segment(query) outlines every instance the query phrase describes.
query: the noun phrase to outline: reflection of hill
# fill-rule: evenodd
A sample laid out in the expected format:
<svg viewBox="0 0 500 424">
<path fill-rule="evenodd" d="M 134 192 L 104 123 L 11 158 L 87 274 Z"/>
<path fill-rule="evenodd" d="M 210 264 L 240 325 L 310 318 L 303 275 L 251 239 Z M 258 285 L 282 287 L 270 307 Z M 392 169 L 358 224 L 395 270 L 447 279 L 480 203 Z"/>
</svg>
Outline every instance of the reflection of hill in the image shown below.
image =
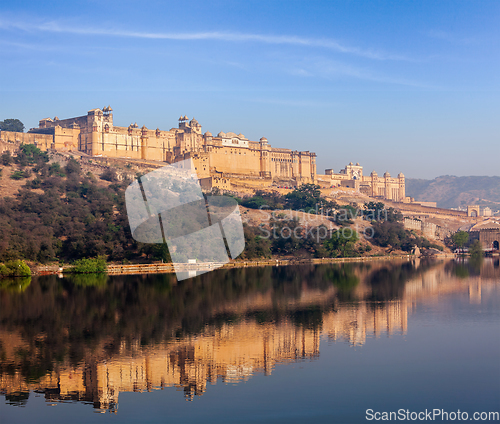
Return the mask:
<svg viewBox="0 0 500 424">
<path fill-rule="evenodd" d="M 0 389 L 12 403 L 25 403 L 30 390 L 43 390 L 47 399 L 69 399 L 93 403 L 96 408 L 114 409 L 120 391 L 147 391 L 155 388 L 176 387 L 183 390 L 188 398 L 204 393 L 208 382 L 214 383 L 219 379 L 228 382 L 242 381 L 259 372 L 271 374 L 276 364 L 318 357 L 321 336 L 362 346 L 368 337 L 406 333 L 409 313 L 414 302 L 452 292 L 469 292 L 472 301 L 480 301 L 481 287 L 498 282 L 499 268 L 491 261 L 485 261 L 479 275 L 468 278 L 458 277 L 455 263 L 422 264 L 416 263 L 306 267 L 269 268 L 223 271 L 174 285 L 164 276 L 111 277 L 106 285 L 86 288 L 53 278 L 37 279 L 23 292 L 0 291 Z"/>
</svg>

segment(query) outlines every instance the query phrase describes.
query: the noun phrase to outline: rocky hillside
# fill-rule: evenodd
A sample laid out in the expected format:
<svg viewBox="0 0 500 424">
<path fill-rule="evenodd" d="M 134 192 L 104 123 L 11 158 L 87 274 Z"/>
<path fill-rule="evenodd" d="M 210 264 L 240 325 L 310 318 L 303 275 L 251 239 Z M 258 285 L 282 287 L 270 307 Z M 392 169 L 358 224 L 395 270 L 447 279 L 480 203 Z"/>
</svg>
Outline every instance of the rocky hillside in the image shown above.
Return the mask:
<svg viewBox="0 0 500 424">
<path fill-rule="evenodd" d="M 437 206 L 447 208 L 477 204 L 491 207 L 494 211 L 500 209 L 500 177 L 474 176 L 463 177 L 449 176 L 441 176 L 432 180 L 416 179 L 406 178 L 406 195 L 413 197 L 418 201 L 428 201 L 437 202 Z"/>
</svg>

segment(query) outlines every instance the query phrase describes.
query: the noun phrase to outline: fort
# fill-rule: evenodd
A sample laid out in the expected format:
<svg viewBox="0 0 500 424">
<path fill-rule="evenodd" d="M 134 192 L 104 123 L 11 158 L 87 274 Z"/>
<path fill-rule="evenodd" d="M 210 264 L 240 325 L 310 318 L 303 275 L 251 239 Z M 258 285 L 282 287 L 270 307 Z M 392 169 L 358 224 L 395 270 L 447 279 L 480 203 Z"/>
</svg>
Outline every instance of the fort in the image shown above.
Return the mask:
<svg viewBox="0 0 500 424">
<path fill-rule="evenodd" d="M 397 202 L 410 203 L 411 199 L 405 195 L 405 179 L 404 174 L 399 173 L 397 178 L 392 178 L 390 174 L 386 171 L 381 178 L 374 170 L 369 176 L 363 175 L 363 167 L 357 162 L 355 166 L 352 162 L 338 173 L 334 173 L 332 169 L 327 169 L 324 175 L 317 175 L 317 181 L 321 186 L 340 187 L 350 188 L 372 197 L 390 200 Z"/>
<path fill-rule="evenodd" d="M 325 174 L 316 174 L 316 153 L 272 147 L 264 136 L 258 141 L 251 141 L 242 134 L 220 132 L 215 136 L 208 132 L 202 133 L 201 126 L 195 118 L 189 120 L 186 115 L 179 118 L 178 127 L 167 130 L 141 128 L 135 123 L 125 127 L 114 125 L 112 108 L 108 106 L 101 109 L 92 109 L 85 115 L 68 119 L 46 118 L 39 121 L 39 126 L 24 133 L 0 131 L 0 150 L 15 150 L 21 143 L 34 144 L 41 149 L 63 152 L 78 151 L 90 156 L 144 160 L 171 163 L 191 158 L 203 188 L 208 189 L 215 187 L 225 190 L 236 189 L 240 187 L 258 189 L 274 186 L 296 187 L 306 183 L 318 183 L 324 188 L 339 187 L 355 189 L 367 195 L 396 202 L 411 202 L 405 195 L 405 179 L 402 173 L 393 179 L 387 171 L 381 178 L 375 171 L 365 177 L 362 166 L 350 164 L 338 173 L 334 173 L 332 169 L 325 170 Z"/>
</svg>

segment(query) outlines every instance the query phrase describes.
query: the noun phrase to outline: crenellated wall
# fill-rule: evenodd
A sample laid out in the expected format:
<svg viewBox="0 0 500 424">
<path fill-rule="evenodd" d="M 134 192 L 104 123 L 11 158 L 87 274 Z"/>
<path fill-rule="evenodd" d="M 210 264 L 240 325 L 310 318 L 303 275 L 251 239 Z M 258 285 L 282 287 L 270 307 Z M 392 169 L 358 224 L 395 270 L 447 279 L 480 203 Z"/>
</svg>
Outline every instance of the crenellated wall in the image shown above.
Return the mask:
<svg viewBox="0 0 500 424">
<path fill-rule="evenodd" d="M 326 169 L 324 175 L 317 175 L 318 182 L 325 187 L 340 187 L 351 188 L 356 190 L 371 197 L 389 200 L 399 203 L 406 202 L 409 200 L 405 194 L 405 177 L 401 172 L 395 179 L 387 172 L 381 177 L 374 171 L 368 176 L 363 175 L 363 168 L 358 162 L 355 166 L 352 162 L 338 173 L 334 173 L 332 169 Z"/>
<path fill-rule="evenodd" d="M 408 217 L 404 217 L 404 228 L 410 230 L 421 231 L 424 237 L 429 239 L 442 240 L 447 236 L 451 235 L 451 231 L 438 225 L 434 223 L 419 219 Z"/>
</svg>

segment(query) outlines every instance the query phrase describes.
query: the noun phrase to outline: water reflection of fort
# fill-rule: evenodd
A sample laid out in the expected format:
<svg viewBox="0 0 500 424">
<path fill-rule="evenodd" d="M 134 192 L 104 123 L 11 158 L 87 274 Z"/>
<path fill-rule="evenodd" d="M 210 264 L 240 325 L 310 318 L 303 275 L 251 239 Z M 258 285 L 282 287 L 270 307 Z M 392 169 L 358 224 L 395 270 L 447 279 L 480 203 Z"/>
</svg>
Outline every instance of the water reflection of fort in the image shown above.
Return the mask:
<svg viewBox="0 0 500 424">
<path fill-rule="evenodd" d="M 323 312 L 317 325 L 299 324 L 288 318 L 275 322 L 260 323 L 248 317 L 238 322 L 208 326 L 198 334 L 144 347 L 138 343 L 123 343 L 111 356 L 105 353 L 106 340 L 99 342 L 78 366 L 72 366 L 67 359 L 55 365 L 53 369 L 34 382 L 29 382 L 20 372 L 23 351 L 28 351 L 28 343 L 15 331 L 0 331 L 1 361 L 4 369 L 13 371 L 0 373 L 0 391 L 11 397 L 31 391 L 42 391 L 48 400 L 70 400 L 88 402 L 102 410 L 116 410 L 119 392 L 138 392 L 173 387 L 183 390 L 188 400 L 205 392 L 208 384 L 214 384 L 219 380 L 229 383 L 244 381 L 256 373 L 270 374 L 277 364 L 316 358 L 319 352 L 321 338 L 346 342 L 354 346 L 365 344 L 366 338 L 406 333 L 409 314 L 416 303 L 423 299 L 436 299 L 448 293 L 467 293 L 471 302 L 481 302 L 481 290 L 490 290 L 499 280 L 497 275 L 462 278 L 450 275 L 442 264 L 406 281 L 402 297 L 396 300 L 381 302 L 362 300 L 337 304 L 335 308 Z M 300 299 L 294 299 L 295 304 L 309 305 L 321 296 L 321 291 L 304 289 Z M 264 308 L 273 302 L 264 295 L 246 303 L 243 309 L 251 310 Z M 368 297 L 369 286 L 362 280 L 355 289 L 358 298 Z"/>
</svg>

